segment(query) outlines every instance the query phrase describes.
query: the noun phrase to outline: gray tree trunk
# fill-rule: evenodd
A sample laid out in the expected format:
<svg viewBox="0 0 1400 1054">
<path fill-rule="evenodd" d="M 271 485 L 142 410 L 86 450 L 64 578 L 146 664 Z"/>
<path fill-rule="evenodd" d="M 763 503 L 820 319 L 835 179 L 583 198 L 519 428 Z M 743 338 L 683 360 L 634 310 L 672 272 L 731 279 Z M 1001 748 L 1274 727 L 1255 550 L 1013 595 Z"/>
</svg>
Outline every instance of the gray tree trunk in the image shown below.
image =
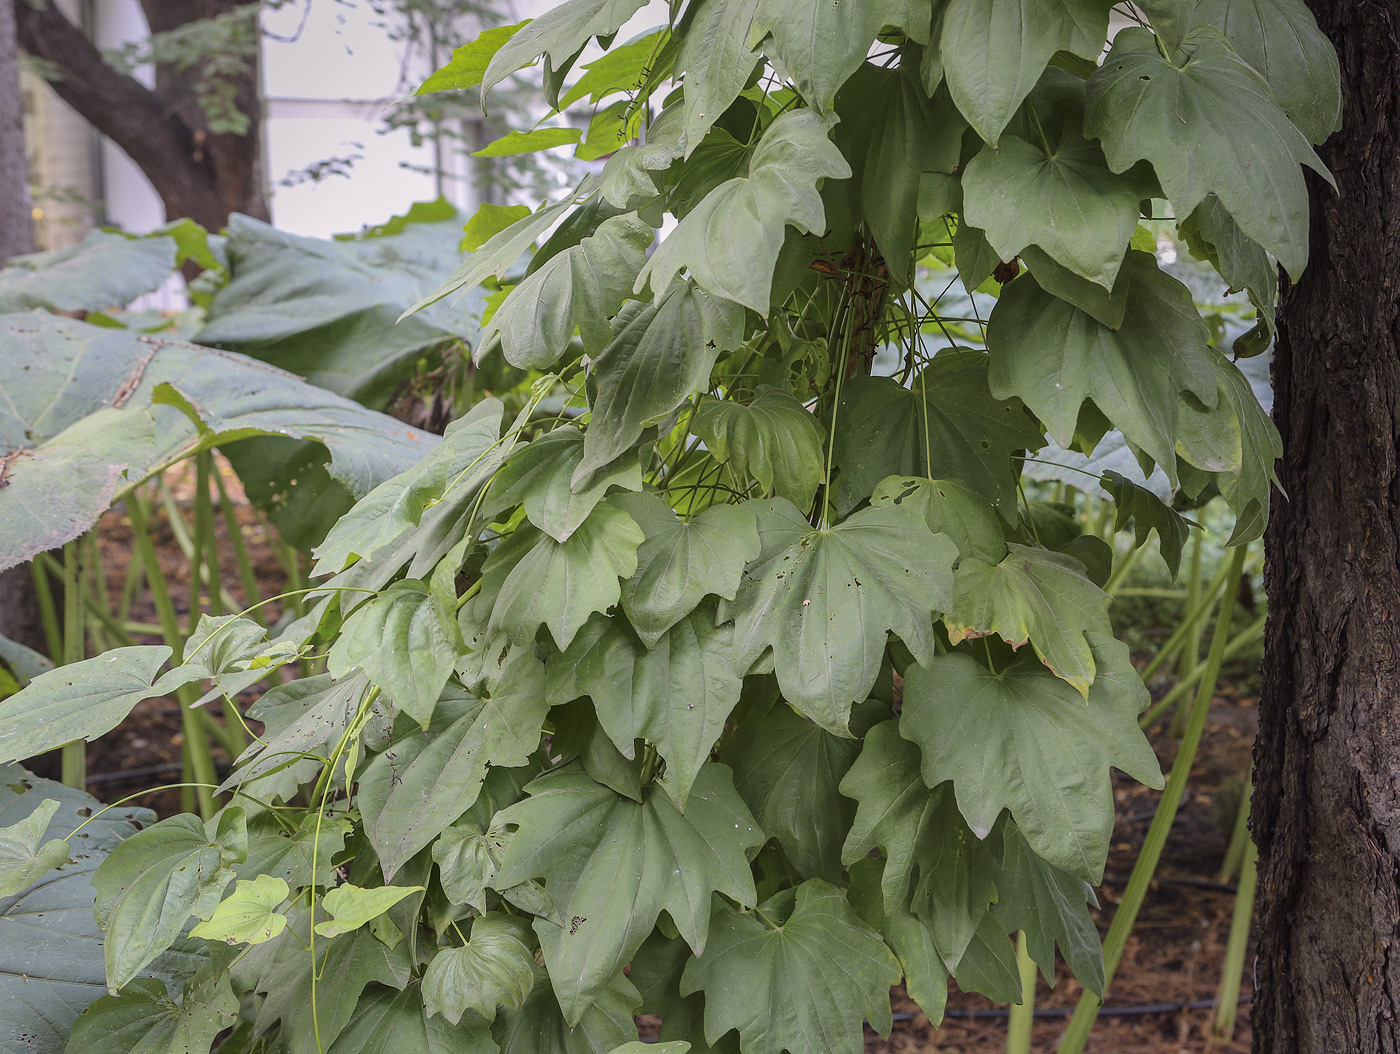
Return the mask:
<svg viewBox="0 0 1400 1054">
<path fill-rule="evenodd" d="M 1318 152 L 1337 179 L 1338 193 L 1314 180 L 1310 265 L 1299 283 L 1285 294 L 1274 366 L 1275 417 L 1286 448 L 1279 473 L 1288 498 L 1277 501 L 1266 535 L 1269 611 L 1252 824 L 1260 855 L 1259 946 L 1252 1020 L 1257 1054 L 1396 1054 L 1400 1049 L 1400 281 L 1400 1 L 1310 0 L 1310 6 L 1341 58 L 1345 124 Z"/>
<path fill-rule="evenodd" d="M 0 0 L 0 265 L 13 256 L 34 251 L 34 239 L 31 198 L 29 188 L 19 71 L 19 58 L 13 0 Z M 29 566 L 25 564 L 0 573 L 0 634 L 41 651 L 47 651 Z"/>
</svg>

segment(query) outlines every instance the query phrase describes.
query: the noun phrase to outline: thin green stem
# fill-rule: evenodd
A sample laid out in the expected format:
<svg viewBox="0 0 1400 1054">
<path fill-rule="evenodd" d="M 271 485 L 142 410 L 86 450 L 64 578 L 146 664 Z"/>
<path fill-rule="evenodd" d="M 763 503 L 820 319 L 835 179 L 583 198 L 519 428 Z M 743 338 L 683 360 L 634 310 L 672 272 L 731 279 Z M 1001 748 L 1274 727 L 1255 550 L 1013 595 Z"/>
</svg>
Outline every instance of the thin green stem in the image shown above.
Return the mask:
<svg viewBox="0 0 1400 1054">
<path fill-rule="evenodd" d="M 1246 850 L 1251 841 L 1248 826 L 1252 788 L 1253 770 L 1251 766 L 1244 785 L 1230 842 L 1225 853 L 1218 879 L 1221 883 L 1235 880 L 1241 873 Z"/>
<path fill-rule="evenodd" d="M 1148 681 L 1177 653 L 1195 625 L 1202 623 L 1205 617 L 1213 608 L 1224 585 L 1228 570 L 1228 562 L 1222 562 L 1214 579 L 1195 605 L 1188 608 L 1182 621 L 1142 672 L 1143 681 Z M 1119 596 L 1131 595 L 1124 591 Z"/>
<path fill-rule="evenodd" d="M 1241 983 L 1254 909 L 1257 886 L 1257 850 L 1251 839 L 1247 837 L 1218 997 L 1214 1034 L 1218 1039 L 1229 1040 L 1233 1035 L 1239 1004 Z"/>
<path fill-rule="evenodd" d="M 1179 703 L 1209 670 L 1209 658 L 1198 664 L 1186 678 L 1174 685 L 1164 698 L 1153 705 L 1139 718 L 1139 726 L 1144 729 L 1151 727 L 1162 714 Z M 1266 617 L 1262 615 L 1232 639 L 1224 650 L 1224 659 L 1233 658 L 1247 647 L 1252 645 L 1262 636 Z"/>
<path fill-rule="evenodd" d="M 88 575 L 81 553 L 81 540 L 68 542 L 64 547 L 63 571 L 64 625 L 62 644 L 62 664 L 67 665 L 83 660 L 86 653 L 84 601 L 88 586 Z M 86 789 L 86 742 L 80 739 L 63 745 L 61 752 L 61 779 L 65 785 L 81 790 Z"/>
<path fill-rule="evenodd" d="M 1246 554 L 1246 546 L 1235 547 L 1230 559 L 1226 588 L 1222 597 L 1213 633 L 1206 675 L 1201 678 L 1185 736 L 1181 743 L 1156 812 L 1104 942 L 1105 990 L 1115 974 L 1139 911 L 1143 903 L 1180 804 L 1199 745 L 1225 653 Z M 1060 1054 L 1081 1054 L 1103 1001 L 1087 990 L 1081 997 L 1059 1048 Z"/>
<path fill-rule="evenodd" d="M 1016 942 L 1016 957 L 1020 979 L 1022 996 L 1020 1004 L 1011 1005 L 1009 1013 L 1006 1049 L 1007 1054 L 1030 1054 L 1031 1048 L 1037 977 L 1037 966 L 1030 956 L 1025 931 L 1018 931 Z"/>
<path fill-rule="evenodd" d="M 61 662 L 62 652 L 62 635 L 52 590 L 45 564 L 46 557 L 40 555 L 31 564 L 31 572 L 34 583 L 50 659 L 56 663 Z"/>
<path fill-rule="evenodd" d="M 161 571 L 149 528 L 149 514 L 143 498 L 134 490 L 127 498 L 128 511 L 132 521 L 134 548 L 143 566 L 166 644 L 172 651 L 172 660 L 176 665 L 183 660 L 185 641 L 169 590 Z M 201 815 L 208 819 L 216 811 L 215 801 L 209 788 L 218 784 L 212 755 L 203 722 L 208 716 L 190 707 L 198 697 L 192 685 L 184 685 L 175 693 L 180 706 L 183 734 L 193 780 L 185 781 L 194 785 Z"/>
</svg>

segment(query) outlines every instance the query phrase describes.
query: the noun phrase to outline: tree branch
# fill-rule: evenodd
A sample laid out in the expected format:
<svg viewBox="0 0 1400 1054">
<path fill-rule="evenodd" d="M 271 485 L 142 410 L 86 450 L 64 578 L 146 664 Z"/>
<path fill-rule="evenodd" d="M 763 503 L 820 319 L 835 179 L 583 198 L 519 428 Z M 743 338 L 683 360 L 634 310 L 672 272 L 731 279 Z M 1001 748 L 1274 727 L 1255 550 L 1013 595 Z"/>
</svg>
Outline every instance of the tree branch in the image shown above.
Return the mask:
<svg viewBox="0 0 1400 1054">
<path fill-rule="evenodd" d="M 211 206 L 219 200 L 214 175 L 201 161 L 200 143 L 193 131 L 163 99 L 133 78 L 109 66 L 88 39 L 48 1 L 37 6 L 25 1 L 15 5 L 19 44 L 27 53 L 55 64 L 63 76 L 51 85 L 59 96 L 102 133 L 118 145 L 140 167 L 160 195 L 171 217 L 188 215 L 214 230 L 225 223 L 227 214 Z"/>
</svg>

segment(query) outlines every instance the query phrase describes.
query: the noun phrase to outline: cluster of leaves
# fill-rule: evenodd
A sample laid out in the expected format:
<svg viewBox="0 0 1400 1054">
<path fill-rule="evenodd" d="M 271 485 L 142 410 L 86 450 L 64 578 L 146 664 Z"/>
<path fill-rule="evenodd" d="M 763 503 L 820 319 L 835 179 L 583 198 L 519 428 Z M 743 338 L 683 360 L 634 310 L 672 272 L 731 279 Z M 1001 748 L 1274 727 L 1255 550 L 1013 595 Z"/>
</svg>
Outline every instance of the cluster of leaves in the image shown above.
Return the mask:
<svg viewBox="0 0 1400 1054">
<path fill-rule="evenodd" d="M 216 816 L 175 816 L 126 838 L 93 875 L 110 989 L 75 1025 L 69 1049 L 177 1049 L 203 1049 L 231 1025 L 227 1050 L 606 1052 L 635 1039 L 634 1013 L 659 1014 L 662 1040 L 749 1054 L 859 1049 L 863 1021 L 888 1031 L 891 986 L 901 981 L 934 1021 L 949 980 L 1009 1002 L 1021 992 L 1008 934 L 1017 930 L 1047 977 L 1057 947 L 1084 986 L 1101 991 L 1104 967 L 1087 905 L 1102 874 L 1113 816 L 1111 767 L 1157 786 L 1161 772 L 1135 721 L 1148 696 L 1107 619 L 1108 552 L 1019 487 L 1021 464 L 1051 442 L 1088 454 L 1114 431 L 1142 470 L 1161 469 L 1182 506 L 1218 491 L 1236 514 L 1236 543 L 1262 531 L 1278 439 L 1243 373 L 1215 346 L 1187 288 L 1160 268 L 1138 225 L 1168 207 L 1185 240 L 1255 302 L 1260 331 L 1234 342 L 1240 355 L 1268 340 L 1278 261 L 1295 277 L 1307 255 L 1303 167 L 1338 118 L 1335 59 L 1299 0 L 1255 0 L 1259 18 L 1229 18 L 1226 0 L 1155 0 L 1109 47 L 1107 2 L 705 0 L 673 4 L 671 25 L 608 53 L 561 98 L 567 74 L 591 40 L 607 45 L 643 0 L 571 0 L 531 23 L 490 32 L 459 50 L 438 87 L 492 86 L 538 60 L 552 101 L 587 92 L 626 143 L 570 195 L 523 215 L 489 209 L 472 222 L 475 252 L 420 308 L 491 279 L 500 286 L 475 353 L 533 373 L 533 397 L 518 414 L 483 400 L 423 460 L 363 496 L 316 549 L 316 605 L 273 638 L 245 617 L 205 618 L 173 670 L 162 647 L 122 650 L 46 673 L 0 707 L 0 762 L 101 733 L 142 698 L 205 679 L 226 696 L 294 658 L 324 656 L 326 673 L 273 687 L 252 712 L 266 729 L 220 790 L 233 796 Z M 1102 479 L 1126 523 L 1177 563 L 1186 525 L 1162 498 L 1117 472 Z M 184 985 L 163 990 L 140 974 L 178 939 L 206 942 L 207 958 Z M 2 872 L 27 881 L 63 853 L 27 820 Z"/>
</svg>

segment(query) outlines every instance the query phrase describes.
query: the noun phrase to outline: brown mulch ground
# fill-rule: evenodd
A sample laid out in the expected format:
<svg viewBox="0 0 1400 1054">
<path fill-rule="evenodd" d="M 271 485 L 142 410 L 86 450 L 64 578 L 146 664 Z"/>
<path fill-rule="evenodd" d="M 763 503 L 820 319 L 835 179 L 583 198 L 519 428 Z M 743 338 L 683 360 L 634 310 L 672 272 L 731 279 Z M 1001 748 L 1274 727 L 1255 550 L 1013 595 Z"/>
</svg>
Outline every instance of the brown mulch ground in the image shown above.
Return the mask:
<svg viewBox="0 0 1400 1054">
<path fill-rule="evenodd" d="M 1111 1009 L 1214 999 L 1234 902 L 1233 892 L 1184 883 L 1214 883 L 1224 854 L 1239 792 L 1248 769 L 1256 715 L 1252 700 L 1227 691 L 1214 702 L 1188 790 L 1162 858 L 1158 877 L 1142 910 L 1106 1002 Z M 173 698 L 143 702 L 120 727 L 89 748 L 89 791 L 107 801 L 179 779 L 181 744 L 180 712 Z M 1249 1050 L 1250 1030 L 1246 1004 L 1231 1042 L 1211 1041 L 1212 1009 L 1100 1018 L 1087 1049 L 1095 1054 L 1192 1054 L 1215 1051 L 1243 1054 Z M 898 992 L 894 1010 L 914 1014 L 913 1020 L 897 1021 L 889 1039 L 867 1034 L 866 1054 L 924 1054 L 928 1052 L 991 1054 L 1005 1050 L 1006 1019 L 957 1016 L 994 1007 L 986 998 L 954 989 L 948 1000 L 950 1015 L 937 1030 Z M 1115 782 L 1117 823 L 1096 919 L 1105 933 L 1159 795 L 1120 775 Z M 239 505 L 240 528 L 253 560 L 262 596 L 271 596 L 285 588 L 285 575 L 269 543 L 268 529 L 247 505 Z M 131 525 L 121 512 L 113 509 L 100 522 L 101 548 L 110 591 L 118 595 L 131 557 Z M 162 511 L 153 515 L 152 530 L 179 614 L 184 617 L 190 608 L 189 566 L 175 541 Z M 1082 990 L 1061 963 L 1053 990 L 1041 980 L 1036 1009 L 1072 1011 Z M 1056 1049 L 1067 1020 L 1062 1017 L 1037 1019 L 1032 1050 L 1047 1053 Z M 166 816 L 183 808 L 180 791 L 161 791 L 136 799 Z M 238 571 L 218 518 L 225 587 L 241 601 Z M 1160 727 L 1152 737 L 1165 771 L 1173 759 L 1177 743 Z M 156 613 L 143 589 L 129 616 L 137 622 L 156 623 Z M 175 496 L 188 500 L 193 483 L 179 475 L 171 480 Z M 45 775 L 57 776 L 57 758 L 39 759 L 34 767 Z M 1251 950 L 1242 989 L 1249 993 Z M 256 690 L 239 698 L 244 707 L 256 697 Z M 281 610 L 273 604 L 268 617 L 274 621 Z"/>
</svg>

